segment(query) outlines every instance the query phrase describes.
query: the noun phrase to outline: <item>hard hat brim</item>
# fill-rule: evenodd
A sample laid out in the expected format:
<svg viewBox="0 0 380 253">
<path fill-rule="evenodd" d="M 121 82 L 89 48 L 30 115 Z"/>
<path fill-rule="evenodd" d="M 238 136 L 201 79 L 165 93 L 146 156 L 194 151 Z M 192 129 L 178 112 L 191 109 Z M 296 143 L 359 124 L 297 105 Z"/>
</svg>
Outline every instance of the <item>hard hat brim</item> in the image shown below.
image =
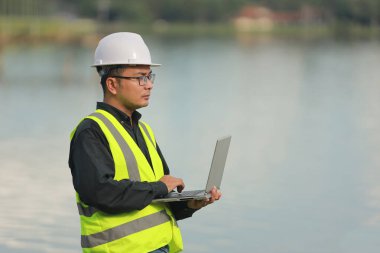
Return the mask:
<svg viewBox="0 0 380 253">
<path fill-rule="evenodd" d="M 104 66 L 119 65 L 127 65 L 131 66 L 144 65 L 154 67 L 158 67 L 162 65 L 162 64 L 153 63 L 149 64 L 143 63 L 129 64 L 121 63 L 117 64 L 119 63 L 115 63 L 111 64 L 94 64 L 90 66 L 93 67 Z"/>
</svg>

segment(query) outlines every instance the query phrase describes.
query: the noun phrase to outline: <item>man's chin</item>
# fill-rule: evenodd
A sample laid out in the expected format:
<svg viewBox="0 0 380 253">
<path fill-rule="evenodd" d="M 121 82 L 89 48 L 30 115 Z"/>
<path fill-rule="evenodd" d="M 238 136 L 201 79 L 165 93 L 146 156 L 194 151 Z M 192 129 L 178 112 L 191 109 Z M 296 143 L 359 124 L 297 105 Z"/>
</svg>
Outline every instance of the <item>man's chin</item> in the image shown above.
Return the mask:
<svg viewBox="0 0 380 253">
<path fill-rule="evenodd" d="M 148 106 L 149 104 L 149 102 L 145 102 L 147 103 L 140 104 L 138 108 L 135 109 L 138 109 L 143 108 Z"/>
</svg>

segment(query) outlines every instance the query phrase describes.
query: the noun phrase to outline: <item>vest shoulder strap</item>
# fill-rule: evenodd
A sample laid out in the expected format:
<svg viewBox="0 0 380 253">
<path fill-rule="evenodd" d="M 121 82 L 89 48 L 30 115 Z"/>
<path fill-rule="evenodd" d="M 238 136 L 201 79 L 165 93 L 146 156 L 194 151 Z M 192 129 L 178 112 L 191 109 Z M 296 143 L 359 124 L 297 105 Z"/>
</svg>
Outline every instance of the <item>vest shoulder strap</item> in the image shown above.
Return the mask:
<svg viewBox="0 0 380 253">
<path fill-rule="evenodd" d="M 152 130 L 148 124 L 142 121 L 139 121 L 140 130 L 141 128 L 147 136 L 148 138 L 155 148 L 156 148 L 156 142 L 155 137 Z"/>
<path fill-rule="evenodd" d="M 116 122 L 111 121 L 115 121 L 112 115 L 102 110 L 98 110 L 87 117 L 94 120 L 99 124 L 106 136 L 109 141 L 109 138 L 113 138 L 120 148 L 123 155 L 123 159 L 128 169 L 124 170 L 115 170 L 115 179 L 128 178 L 133 181 L 141 181 L 141 179 L 136 158 L 131 148 L 126 141 L 116 126 Z M 128 176 L 127 178 L 125 174 L 127 170 Z M 114 145 L 110 145 L 111 149 Z M 120 125 L 119 128 L 123 128 Z M 106 127 L 107 131 L 104 131 Z"/>
</svg>

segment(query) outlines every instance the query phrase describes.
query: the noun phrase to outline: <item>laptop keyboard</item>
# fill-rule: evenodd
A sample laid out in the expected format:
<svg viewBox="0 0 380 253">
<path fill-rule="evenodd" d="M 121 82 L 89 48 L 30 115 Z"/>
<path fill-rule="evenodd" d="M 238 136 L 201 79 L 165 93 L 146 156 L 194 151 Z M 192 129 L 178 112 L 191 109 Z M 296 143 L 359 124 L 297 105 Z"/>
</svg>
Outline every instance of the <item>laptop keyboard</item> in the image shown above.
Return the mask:
<svg viewBox="0 0 380 253">
<path fill-rule="evenodd" d="M 193 191 L 183 191 L 182 193 L 178 193 L 179 196 L 186 197 L 193 196 L 197 195 L 201 193 L 204 193 L 204 190 L 195 190 Z"/>
</svg>

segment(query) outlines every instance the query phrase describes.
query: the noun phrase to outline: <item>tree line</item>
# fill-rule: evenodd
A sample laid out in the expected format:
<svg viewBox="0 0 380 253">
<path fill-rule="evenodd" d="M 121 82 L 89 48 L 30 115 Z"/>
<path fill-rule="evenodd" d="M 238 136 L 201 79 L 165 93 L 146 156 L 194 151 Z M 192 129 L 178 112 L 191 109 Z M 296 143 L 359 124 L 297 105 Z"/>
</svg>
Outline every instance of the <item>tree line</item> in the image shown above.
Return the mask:
<svg viewBox="0 0 380 253">
<path fill-rule="evenodd" d="M 30 9 L 39 15 L 45 15 L 68 14 L 79 17 L 95 19 L 108 22 L 116 21 L 143 22 L 148 23 L 157 20 L 161 20 L 169 22 L 227 22 L 237 15 L 244 6 L 251 5 L 263 6 L 271 9 L 275 11 L 296 11 L 303 7 L 308 6 L 328 15 L 323 15 L 330 18 L 326 22 L 333 21 L 355 23 L 363 25 L 380 25 L 380 0 L 266 0 L 137 0 L 48 0 L 0 0 L 0 15 L 4 15 L 10 12 L 17 13 L 22 13 Z"/>
</svg>

